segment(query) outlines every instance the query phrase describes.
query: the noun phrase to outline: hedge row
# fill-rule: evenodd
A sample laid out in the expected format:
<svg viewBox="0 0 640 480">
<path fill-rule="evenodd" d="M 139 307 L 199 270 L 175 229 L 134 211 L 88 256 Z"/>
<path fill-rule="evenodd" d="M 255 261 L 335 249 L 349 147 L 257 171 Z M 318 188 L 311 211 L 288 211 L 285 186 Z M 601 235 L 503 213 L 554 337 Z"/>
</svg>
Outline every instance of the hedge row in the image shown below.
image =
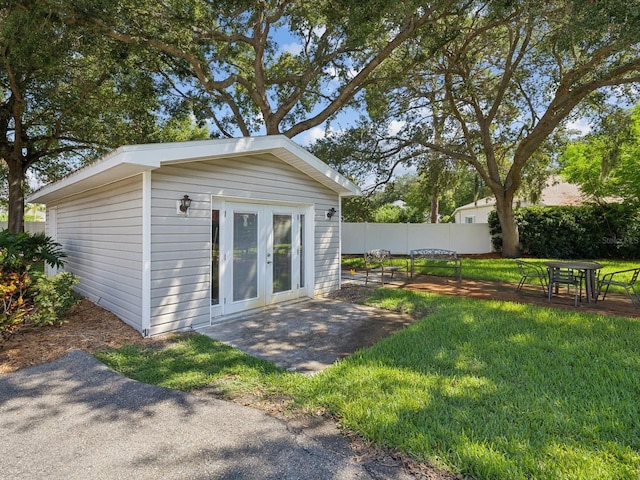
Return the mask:
<svg viewBox="0 0 640 480">
<path fill-rule="evenodd" d="M 519 232 L 521 249 L 524 254 L 544 258 L 588 259 L 607 258 L 640 259 L 640 209 L 626 204 L 613 204 L 595 205 L 544 207 L 539 206 L 516 209 L 515 217 Z M 489 224 L 494 249 L 500 252 L 502 244 L 501 230 L 496 211 L 492 211 L 489 217 Z"/>
</svg>

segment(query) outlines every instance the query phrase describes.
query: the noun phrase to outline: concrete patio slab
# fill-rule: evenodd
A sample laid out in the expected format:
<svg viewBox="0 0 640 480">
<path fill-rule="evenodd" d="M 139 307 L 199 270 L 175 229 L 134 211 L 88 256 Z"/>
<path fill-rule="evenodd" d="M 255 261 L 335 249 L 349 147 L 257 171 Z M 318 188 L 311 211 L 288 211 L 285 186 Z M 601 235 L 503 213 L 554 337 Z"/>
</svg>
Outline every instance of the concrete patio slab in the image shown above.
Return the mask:
<svg viewBox="0 0 640 480">
<path fill-rule="evenodd" d="M 415 321 L 410 316 L 376 308 L 328 299 L 315 299 L 297 303 L 277 306 L 249 315 L 198 330 L 201 333 L 239 349 L 253 356 L 268 360 L 288 370 L 309 374 L 323 369 L 340 359 L 372 344 Z"/>
</svg>

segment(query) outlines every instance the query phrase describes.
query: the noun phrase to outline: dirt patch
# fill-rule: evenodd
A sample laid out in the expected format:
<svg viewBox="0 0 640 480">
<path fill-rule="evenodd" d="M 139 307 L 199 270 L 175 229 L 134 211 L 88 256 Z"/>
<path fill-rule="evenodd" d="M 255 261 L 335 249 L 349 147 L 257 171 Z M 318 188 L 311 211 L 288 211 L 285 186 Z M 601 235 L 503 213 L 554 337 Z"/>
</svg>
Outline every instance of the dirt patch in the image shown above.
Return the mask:
<svg viewBox="0 0 640 480">
<path fill-rule="evenodd" d="M 129 343 L 150 342 L 142 338 L 140 334 L 113 314 L 87 300 L 82 300 L 69 311 L 65 318 L 67 322 L 60 326 L 33 327 L 21 329 L 0 346 L 0 373 L 8 373 L 18 369 L 54 360 L 75 349 L 80 349 L 90 353 L 112 347 L 116 348 Z"/>
</svg>

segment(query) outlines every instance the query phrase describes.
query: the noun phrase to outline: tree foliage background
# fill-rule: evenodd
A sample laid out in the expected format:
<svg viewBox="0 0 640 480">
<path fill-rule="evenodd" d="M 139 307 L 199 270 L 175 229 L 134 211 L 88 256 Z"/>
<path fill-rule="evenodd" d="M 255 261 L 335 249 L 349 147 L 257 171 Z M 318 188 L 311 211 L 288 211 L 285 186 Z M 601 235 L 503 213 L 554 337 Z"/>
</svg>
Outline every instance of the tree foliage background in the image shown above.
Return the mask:
<svg viewBox="0 0 640 480">
<path fill-rule="evenodd" d="M 578 184 L 583 192 L 587 194 L 596 202 L 615 201 L 640 206 L 640 102 L 632 109 L 618 109 L 604 117 L 596 129 L 583 138 L 568 145 L 560 159 L 563 176 L 569 181 Z"/>
<path fill-rule="evenodd" d="M 326 127 L 326 142 L 315 149 L 318 155 L 357 179 L 359 172 L 377 173 L 377 183 L 387 181 L 397 166 L 414 165 L 425 178 L 424 193 L 436 217 L 442 192 L 454 187 L 460 162 L 471 168 L 495 196 L 503 235 L 503 251 L 506 256 L 518 256 L 518 232 L 513 213 L 513 198 L 522 187 L 533 193 L 542 186 L 565 140 L 564 127 L 574 119 L 594 111 L 613 99 L 620 102 L 635 94 L 640 77 L 640 3 L 636 0 L 497 1 L 493 2 L 438 0 L 427 3 L 418 0 L 357 2 L 342 0 L 269 0 L 265 1 L 185 0 L 178 2 L 95 0 L 14 0 L 4 3 L 2 45 L 4 53 L 5 147 L 1 152 L 8 173 L 10 202 L 21 212 L 26 171 L 51 163 L 41 174 L 67 168 L 64 148 L 74 144 L 73 158 L 78 160 L 78 150 L 104 148 L 134 136 L 136 141 L 152 141 L 158 115 L 183 116 L 193 112 L 196 125 L 208 122 L 214 136 L 283 134 L 293 138 L 315 127 Z M 340 128 L 338 115 L 346 110 L 363 115 L 354 129 Z M 44 119 L 34 131 L 23 114 Z M 35 141 L 43 131 L 56 132 L 43 144 Z"/>
</svg>

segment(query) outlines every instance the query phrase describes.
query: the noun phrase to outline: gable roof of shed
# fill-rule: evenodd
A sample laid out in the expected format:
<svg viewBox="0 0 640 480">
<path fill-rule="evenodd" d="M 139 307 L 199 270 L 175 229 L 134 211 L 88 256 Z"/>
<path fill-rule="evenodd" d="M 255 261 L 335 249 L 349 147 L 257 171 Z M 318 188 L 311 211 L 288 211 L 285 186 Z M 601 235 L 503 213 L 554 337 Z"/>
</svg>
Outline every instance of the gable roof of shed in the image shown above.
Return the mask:
<svg viewBox="0 0 640 480">
<path fill-rule="evenodd" d="M 159 168 L 163 165 L 182 163 L 222 158 L 270 153 L 287 164 L 297 169 L 342 196 L 360 196 L 360 189 L 350 181 L 306 150 L 283 135 L 270 136 L 194 141 L 123 146 L 102 157 L 95 162 L 72 173 L 59 181 L 49 184 L 32 193 L 27 200 L 32 203 L 47 203 L 139 174 Z"/>
</svg>

